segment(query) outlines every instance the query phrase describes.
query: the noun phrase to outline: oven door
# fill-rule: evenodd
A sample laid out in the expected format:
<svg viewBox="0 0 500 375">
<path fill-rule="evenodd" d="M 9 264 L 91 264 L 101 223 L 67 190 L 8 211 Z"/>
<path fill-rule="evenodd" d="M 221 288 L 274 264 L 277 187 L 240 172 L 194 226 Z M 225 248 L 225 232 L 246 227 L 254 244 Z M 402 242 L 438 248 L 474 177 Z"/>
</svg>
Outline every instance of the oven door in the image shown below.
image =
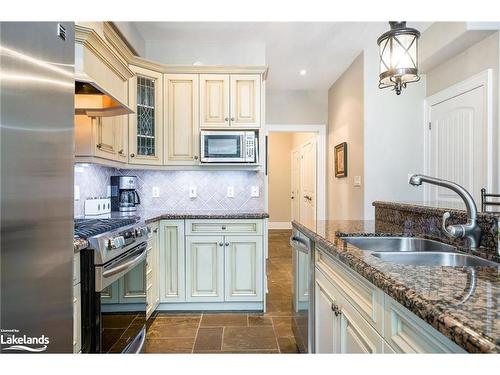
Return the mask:
<svg viewBox="0 0 500 375">
<path fill-rule="evenodd" d="M 100 340 L 100 349 L 95 351 L 102 353 L 143 353 L 146 336 L 146 269 L 145 262 L 147 251 L 147 243 L 143 242 L 126 253 L 118 259 L 110 262 L 102 267 L 96 267 L 96 296 L 100 309 L 99 313 L 100 327 L 96 327 L 95 333 L 99 332 Z"/>
<path fill-rule="evenodd" d="M 201 163 L 208 163 L 241 162 L 246 162 L 246 153 L 245 132 L 227 131 L 201 131 Z"/>
</svg>

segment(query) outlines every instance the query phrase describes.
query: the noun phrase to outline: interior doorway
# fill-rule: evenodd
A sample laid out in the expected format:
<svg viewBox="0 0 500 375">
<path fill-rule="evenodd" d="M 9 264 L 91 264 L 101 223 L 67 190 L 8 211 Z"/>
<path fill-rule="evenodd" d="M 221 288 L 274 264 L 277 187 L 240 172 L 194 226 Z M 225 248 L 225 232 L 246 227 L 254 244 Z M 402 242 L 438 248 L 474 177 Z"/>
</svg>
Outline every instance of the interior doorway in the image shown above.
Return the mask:
<svg viewBox="0 0 500 375">
<path fill-rule="evenodd" d="M 326 125 L 268 125 L 268 158 L 267 179 L 268 183 L 267 196 L 267 209 L 269 213 L 269 229 L 291 229 L 291 221 L 310 222 L 317 219 L 322 220 L 326 217 L 326 203 L 325 188 L 326 180 L 325 159 Z"/>
</svg>

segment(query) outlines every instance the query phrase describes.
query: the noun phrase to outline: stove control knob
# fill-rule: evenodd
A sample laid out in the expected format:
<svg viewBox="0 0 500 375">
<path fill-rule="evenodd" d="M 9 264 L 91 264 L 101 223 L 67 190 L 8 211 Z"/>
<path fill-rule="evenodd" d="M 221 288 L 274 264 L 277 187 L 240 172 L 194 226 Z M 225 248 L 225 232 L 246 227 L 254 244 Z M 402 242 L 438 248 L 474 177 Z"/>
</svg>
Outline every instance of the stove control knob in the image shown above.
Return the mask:
<svg viewBox="0 0 500 375">
<path fill-rule="evenodd" d="M 125 240 L 123 236 L 117 236 L 119 237 L 115 237 L 109 240 L 109 244 L 108 246 L 112 249 L 116 249 L 121 247 L 125 245 Z"/>
</svg>

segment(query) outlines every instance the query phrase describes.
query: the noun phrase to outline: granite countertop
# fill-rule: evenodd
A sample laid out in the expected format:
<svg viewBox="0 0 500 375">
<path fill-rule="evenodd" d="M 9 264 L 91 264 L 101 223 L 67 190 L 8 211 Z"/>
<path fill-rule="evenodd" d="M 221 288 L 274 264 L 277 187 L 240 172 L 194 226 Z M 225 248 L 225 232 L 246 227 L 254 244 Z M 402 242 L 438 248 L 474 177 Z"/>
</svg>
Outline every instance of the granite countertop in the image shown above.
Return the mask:
<svg viewBox="0 0 500 375">
<path fill-rule="evenodd" d="M 84 249 L 88 247 L 89 244 L 87 240 L 81 238 L 75 237 L 74 238 L 74 248 L 73 246 L 74 253 L 77 253 Z"/>
<path fill-rule="evenodd" d="M 148 211 L 139 211 L 135 214 L 147 224 L 163 219 L 168 220 L 197 219 L 262 219 L 270 217 L 267 212 L 259 211 L 244 211 L 208 210 L 178 211 L 171 211 L 152 210 Z"/>
<path fill-rule="evenodd" d="M 403 265 L 385 262 L 354 246 L 348 244 L 339 237 L 351 234 L 375 233 L 375 221 L 318 221 L 302 224 L 293 221 L 293 226 L 311 238 L 331 255 L 365 278 L 467 351 L 474 353 L 500 353 L 500 269 L 476 267 L 473 274 L 469 268 L 437 267 Z M 475 278 L 476 286 L 469 298 L 464 299 L 472 283 L 471 278 Z"/>
</svg>

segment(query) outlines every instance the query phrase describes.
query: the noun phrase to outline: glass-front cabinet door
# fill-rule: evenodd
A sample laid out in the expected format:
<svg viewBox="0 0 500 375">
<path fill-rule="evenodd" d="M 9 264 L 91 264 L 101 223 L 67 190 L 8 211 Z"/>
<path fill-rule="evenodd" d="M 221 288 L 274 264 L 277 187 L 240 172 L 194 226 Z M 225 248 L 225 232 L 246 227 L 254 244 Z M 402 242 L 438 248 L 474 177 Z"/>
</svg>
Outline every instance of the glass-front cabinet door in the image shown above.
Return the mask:
<svg viewBox="0 0 500 375">
<path fill-rule="evenodd" d="M 129 163 L 134 164 L 138 164 L 161 165 L 163 158 L 163 127 L 162 123 L 163 119 L 162 110 L 162 74 L 157 72 L 138 67 L 132 66 L 130 67 L 137 75 L 129 81 L 129 96 L 130 106 L 136 113 L 129 115 Z"/>
</svg>

